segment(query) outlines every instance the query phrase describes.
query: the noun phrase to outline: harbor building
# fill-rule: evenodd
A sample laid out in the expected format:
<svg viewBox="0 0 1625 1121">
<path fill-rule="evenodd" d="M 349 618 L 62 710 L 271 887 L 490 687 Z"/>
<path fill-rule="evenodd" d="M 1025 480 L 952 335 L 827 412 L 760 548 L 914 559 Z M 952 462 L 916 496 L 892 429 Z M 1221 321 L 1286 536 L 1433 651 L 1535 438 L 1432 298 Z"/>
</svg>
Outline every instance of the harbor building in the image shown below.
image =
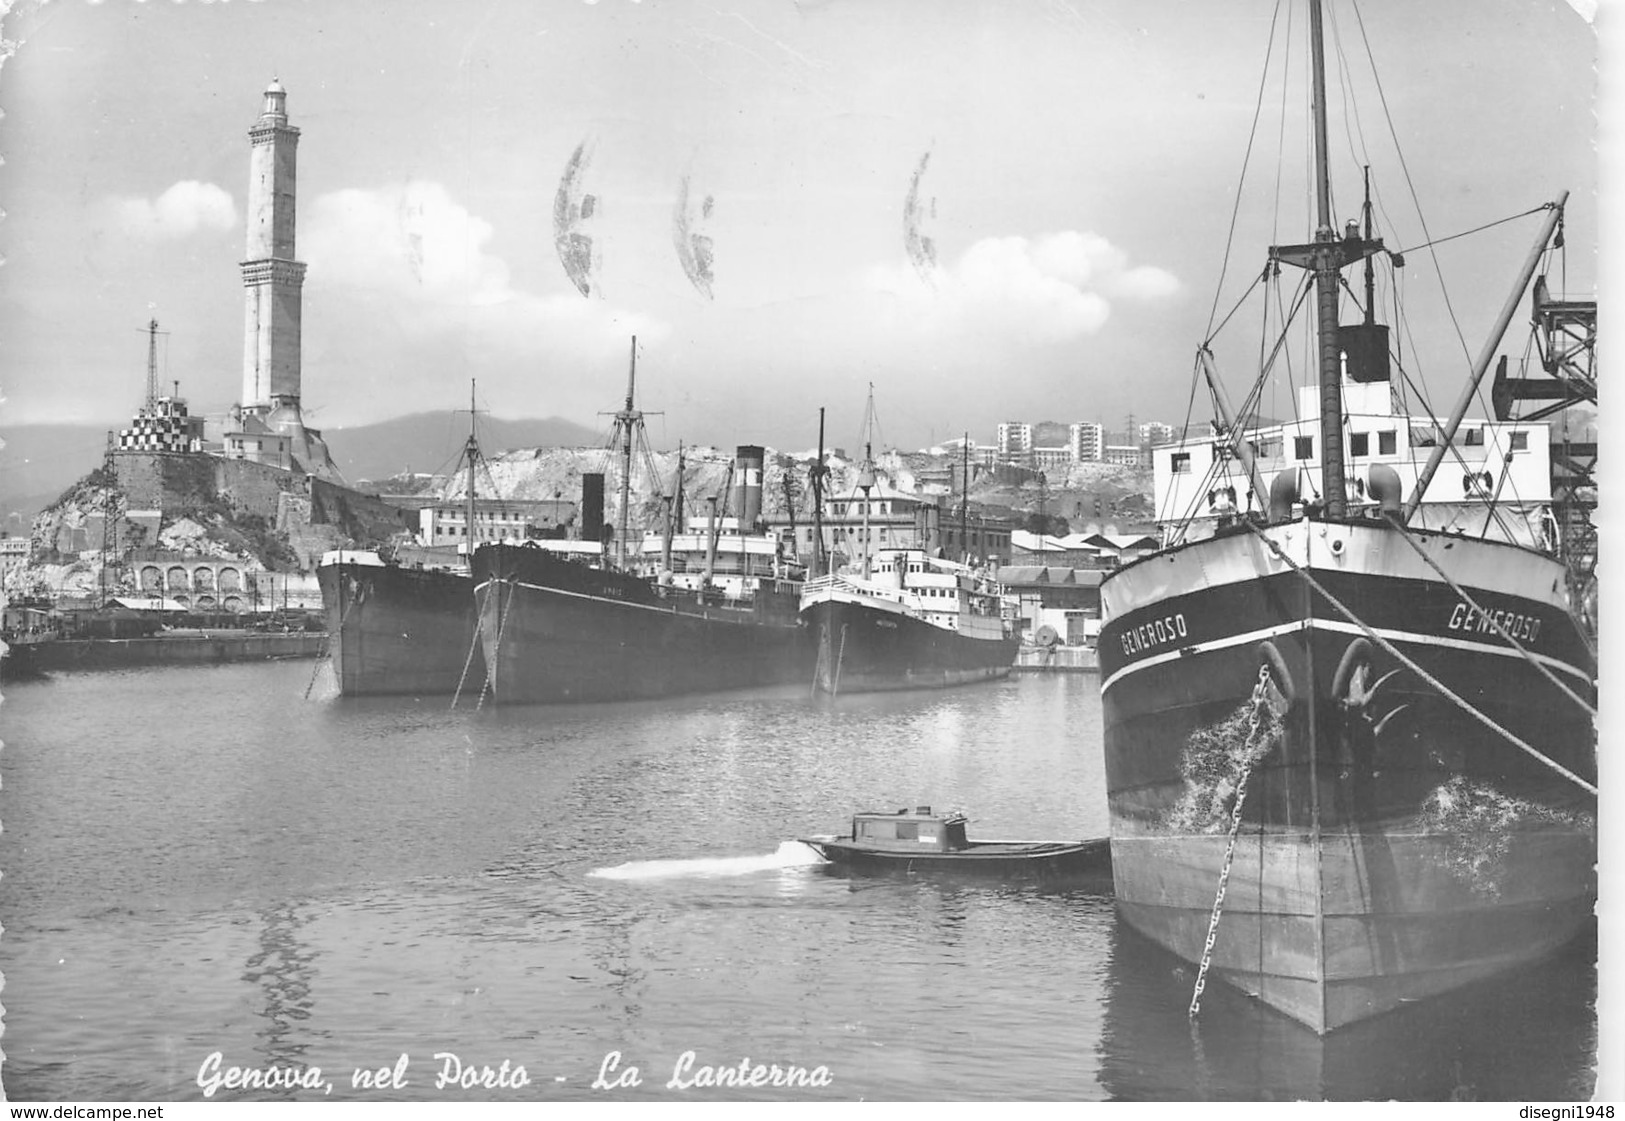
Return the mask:
<svg viewBox="0 0 1625 1121">
<path fill-rule="evenodd" d="M 301 410 L 302 378 L 301 323 L 302 286 L 307 266 L 296 259 L 297 148 L 300 131 L 288 123 L 285 88 L 274 78 L 264 93 L 260 115 L 249 130 L 250 148 L 246 252 L 240 267 L 245 293 L 245 329 L 241 398 L 231 409 L 225 444 L 225 456 L 297 471 L 340 484 L 344 482 L 319 431 L 306 427 Z"/>
<path fill-rule="evenodd" d="M 1103 426 L 1099 423 L 1079 422 L 1068 425 L 1069 445 L 1074 462 L 1098 462 L 1102 460 L 1105 447 Z"/>
<path fill-rule="evenodd" d="M 0 588 L 10 589 L 12 585 L 12 573 L 28 565 L 30 540 L 27 536 L 7 536 L 0 539 Z"/>
<path fill-rule="evenodd" d="M 1138 427 L 1138 440 L 1143 445 L 1156 445 L 1165 444 L 1173 441 L 1175 437 L 1175 430 L 1173 426 L 1162 422 L 1151 421 L 1142 423 Z"/>
<path fill-rule="evenodd" d="M 1033 446 L 1033 428 L 1031 424 L 1015 421 L 1008 421 L 997 424 L 997 454 L 999 462 L 1010 463 L 1028 467 Z"/>
<path fill-rule="evenodd" d="M 1059 470 L 1063 472 L 1075 461 L 1071 447 L 1064 446 L 1060 447 L 1035 447 L 1031 453 L 1030 464 L 1033 469 L 1046 472 Z"/>
<path fill-rule="evenodd" d="M 1100 631 L 1102 616 L 1099 586 L 1106 573 L 1100 568 L 1067 566 L 1063 564 L 1014 564 L 1001 566 L 998 571 L 998 580 L 1008 600 L 1015 600 L 1018 628 L 1024 640 L 1032 644 L 1046 638 L 1048 644 L 1072 646 L 1093 646 Z"/>
<path fill-rule="evenodd" d="M 989 466 L 996 462 L 1042 471 L 1062 470 L 1076 463 L 1102 461 L 1105 457 L 1105 433 L 1102 425 L 1090 422 L 1079 422 L 1068 424 L 1066 444 L 1037 445 L 1035 426 L 1024 422 L 1008 421 L 999 423 L 992 459 L 982 461 Z"/>
<path fill-rule="evenodd" d="M 177 381 L 173 395 L 161 396 L 158 389 L 156 344 L 160 326 L 155 318 L 148 323 L 149 340 L 145 399 L 133 418 L 131 426 L 119 431 L 113 446 L 116 451 L 157 452 L 197 454 L 204 450 L 204 417 L 190 415 L 186 403 L 179 395 Z"/>
<path fill-rule="evenodd" d="M 422 546 L 464 545 L 472 536 L 474 545 L 484 542 L 554 535 L 562 528 L 574 525 L 578 508 L 575 502 L 558 499 L 476 499 L 474 503 L 474 523 L 472 535 L 468 523 L 468 504 L 466 498 L 449 498 L 422 507 L 417 511 L 419 522 L 417 540 Z"/>
<path fill-rule="evenodd" d="M 119 451 L 162 452 L 197 454 L 204 450 L 204 417 L 189 415 L 187 403 L 177 395 L 157 397 L 139 408 L 130 427 L 119 430 L 116 446 Z"/>
<path fill-rule="evenodd" d="M 974 562 L 1009 563 L 1013 525 L 1006 520 L 970 512 L 961 520 L 957 504 L 947 495 L 928 497 L 901 492 L 878 480 L 867 497 L 855 492 L 827 498 L 822 520 L 826 554 L 837 568 L 842 563 L 859 565 L 864 554 L 897 548 L 918 548 L 955 560 L 968 555 Z M 769 531 L 786 539 L 798 558 L 809 564 L 814 556 L 814 527 L 806 518 L 795 522 L 777 516 L 767 522 Z"/>
</svg>

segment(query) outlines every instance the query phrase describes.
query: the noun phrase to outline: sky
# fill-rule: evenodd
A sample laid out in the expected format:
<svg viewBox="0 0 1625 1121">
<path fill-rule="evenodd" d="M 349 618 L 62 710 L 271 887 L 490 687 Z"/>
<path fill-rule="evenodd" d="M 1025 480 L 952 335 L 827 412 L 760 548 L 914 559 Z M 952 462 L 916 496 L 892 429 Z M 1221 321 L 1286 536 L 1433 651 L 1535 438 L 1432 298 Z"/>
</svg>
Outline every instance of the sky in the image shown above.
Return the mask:
<svg viewBox="0 0 1625 1121">
<path fill-rule="evenodd" d="M 505 418 L 561 416 L 601 430 L 625 393 L 630 337 L 637 336 L 639 397 L 653 441 L 811 448 L 823 406 L 831 445 L 859 443 L 871 385 L 880 445 L 915 448 L 967 433 L 988 444 L 999 420 L 1184 420 L 1196 347 L 1262 268 L 1268 244 L 1308 240 L 1303 16 L 1267 0 L 641 0 L 16 1 L 0 28 L 14 49 L 0 70 L 0 426 L 70 421 L 124 425 L 145 393 L 147 320 L 162 325 L 161 374 L 200 412 L 220 417 L 241 390 L 247 132 L 273 77 L 285 86 L 290 123 L 299 128 L 297 257 L 305 262 L 303 396 L 308 422 L 329 432 L 409 413 L 465 408 L 471 377 L 483 408 Z M 1553 291 L 1594 297 L 1598 235 L 1595 35 L 1579 0 L 1331 0 L 1328 19 L 1334 201 L 1339 223 L 1359 213 L 1361 163 L 1372 165 L 1380 236 L 1402 249 L 1522 214 L 1568 189 L 1567 247 Z M 1403 290 L 1417 301 L 1403 344 L 1444 406 L 1502 302 L 1537 229 L 1528 217 L 1408 255 Z M 1261 310 L 1242 310 L 1219 364 L 1239 398 L 1259 349 Z M 560 256 L 554 212 L 563 182 L 592 246 L 574 275 Z M 1290 414 L 1290 387 L 1276 385 L 1265 411 Z M 1450 303 L 1421 293 L 1439 267 Z"/>
</svg>

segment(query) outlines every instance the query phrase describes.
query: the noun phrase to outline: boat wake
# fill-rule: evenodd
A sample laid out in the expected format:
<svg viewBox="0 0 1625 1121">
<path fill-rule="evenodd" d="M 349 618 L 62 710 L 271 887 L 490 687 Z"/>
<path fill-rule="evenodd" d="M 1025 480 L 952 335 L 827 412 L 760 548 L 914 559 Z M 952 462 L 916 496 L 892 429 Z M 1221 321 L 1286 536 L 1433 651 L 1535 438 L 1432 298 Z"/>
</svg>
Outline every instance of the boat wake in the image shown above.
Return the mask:
<svg viewBox="0 0 1625 1121">
<path fill-rule="evenodd" d="M 591 871 L 588 875 L 594 878 L 633 881 L 701 877 L 717 877 L 734 876 L 795 867 L 819 865 L 826 862 L 812 848 L 798 841 L 785 841 L 771 854 L 745 856 L 637 861 Z"/>
</svg>

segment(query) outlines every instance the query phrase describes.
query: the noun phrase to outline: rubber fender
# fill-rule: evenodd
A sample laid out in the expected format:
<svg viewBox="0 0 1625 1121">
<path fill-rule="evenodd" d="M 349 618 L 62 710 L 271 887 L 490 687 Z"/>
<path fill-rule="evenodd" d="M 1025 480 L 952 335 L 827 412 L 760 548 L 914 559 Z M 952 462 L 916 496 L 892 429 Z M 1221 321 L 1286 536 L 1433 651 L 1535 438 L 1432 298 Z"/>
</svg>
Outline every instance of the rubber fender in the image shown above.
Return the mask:
<svg viewBox="0 0 1625 1121">
<path fill-rule="evenodd" d="M 1345 696 L 1355 670 L 1360 664 L 1370 665 L 1373 651 L 1373 646 L 1363 635 L 1352 640 L 1342 655 L 1332 682 L 1332 698 L 1341 698 Z"/>
<path fill-rule="evenodd" d="M 1288 705 L 1292 705 L 1297 699 L 1290 672 L 1280 651 L 1272 641 L 1264 640 L 1257 648 L 1260 664 L 1268 667 L 1272 680 Z"/>
</svg>

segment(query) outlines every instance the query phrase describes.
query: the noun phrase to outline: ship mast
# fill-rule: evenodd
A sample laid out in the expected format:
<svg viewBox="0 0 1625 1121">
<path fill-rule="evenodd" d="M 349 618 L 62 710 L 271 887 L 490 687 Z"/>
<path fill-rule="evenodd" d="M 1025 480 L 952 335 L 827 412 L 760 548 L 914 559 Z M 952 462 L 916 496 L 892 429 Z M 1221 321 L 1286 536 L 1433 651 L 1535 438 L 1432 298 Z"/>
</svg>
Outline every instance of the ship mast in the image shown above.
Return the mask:
<svg viewBox="0 0 1625 1121">
<path fill-rule="evenodd" d="M 961 560 L 969 564 L 970 556 L 968 544 L 968 506 L 969 474 L 969 439 L 967 430 L 963 436 L 962 451 L 960 522 Z"/>
<path fill-rule="evenodd" d="M 626 563 L 626 543 L 629 521 L 630 477 L 634 426 L 641 417 L 634 409 L 636 358 L 636 336 L 631 338 L 631 349 L 628 387 L 623 410 L 615 416 L 615 420 L 622 433 L 622 470 L 620 484 L 620 526 L 617 540 L 616 567 L 624 570 Z"/>
<path fill-rule="evenodd" d="M 1313 105 L 1315 129 L 1315 161 L 1317 208 L 1316 242 L 1320 249 L 1313 262 L 1318 306 L 1319 374 L 1322 453 L 1322 493 L 1329 516 L 1340 517 L 1346 512 L 1346 488 L 1344 472 L 1341 387 L 1341 355 L 1338 336 L 1339 273 L 1344 260 L 1336 245 L 1331 216 L 1322 9 L 1321 0 L 1311 0 L 1311 30 L 1313 65 Z"/>
<path fill-rule="evenodd" d="M 476 436 L 476 379 L 471 378 L 470 395 L 470 433 L 464 450 L 467 472 L 465 501 L 466 537 L 466 558 L 471 571 L 475 542 L 476 503 L 475 492 L 475 482 L 476 464 L 480 454 Z"/>
<path fill-rule="evenodd" d="M 1338 308 L 1341 269 L 1382 250 L 1382 241 L 1362 236 L 1358 223 L 1352 222 L 1340 238 L 1334 226 L 1331 209 L 1322 0 L 1310 0 L 1316 215 L 1315 240 L 1309 244 L 1271 247 L 1271 259 L 1313 271 L 1317 298 L 1318 379 L 1320 393 L 1321 489 L 1325 513 L 1332 518 L 1345 516 L 1347 506 L 1344 453 L 1342 395 L 1342 351 Z"/>
<path fill-rule="evenodd" d="M 814 554 L 813 577 L 823 575 L 827 566 L 825 562 L 822 513 L 823 491 L 829 469 L 825 463 L 824 440 L 825 409 L 820 407 L 818 458 L 810 472 L 813 492 Z"/>
<path fill-rule="evenodd" d="M 873 386 L 871 382 L 866 410 L 865 455 L 857 478 L 857 488 L 862 490 L 864 497 L 862 531 L 863 560 L 862 565 L 862 577 L 867 582 L 871 573 L 872 553 L 870 537 L 870 493 L 877 480 L 872 457 L 872 441 L 874 414 L 873 403 Z"/>
<path fill-rule="evenodd" d="M 149 340 L 147 370 L 146 403 L 149 411 L 155 410 L 159 394 L 158 388 L 156 342 L 159 325 L 157 320 L 154 318 L 149 321 L 148 328 Z"/>
<path fill-rule="evenodd" d="M 665 499 L 665 514 L 662 557 L 662 568 L 659 580 L 663 584 L 669 583 L 673 568 L 672 554 L 673 550 L 673 533 L 681 531 L 680 515 L 683 487 L 684 449 L 680 440 L 675 484 L 673 496 Z M 677 512 L 677 520 L 674 526 L 674 505 Z"/>
</svg>

